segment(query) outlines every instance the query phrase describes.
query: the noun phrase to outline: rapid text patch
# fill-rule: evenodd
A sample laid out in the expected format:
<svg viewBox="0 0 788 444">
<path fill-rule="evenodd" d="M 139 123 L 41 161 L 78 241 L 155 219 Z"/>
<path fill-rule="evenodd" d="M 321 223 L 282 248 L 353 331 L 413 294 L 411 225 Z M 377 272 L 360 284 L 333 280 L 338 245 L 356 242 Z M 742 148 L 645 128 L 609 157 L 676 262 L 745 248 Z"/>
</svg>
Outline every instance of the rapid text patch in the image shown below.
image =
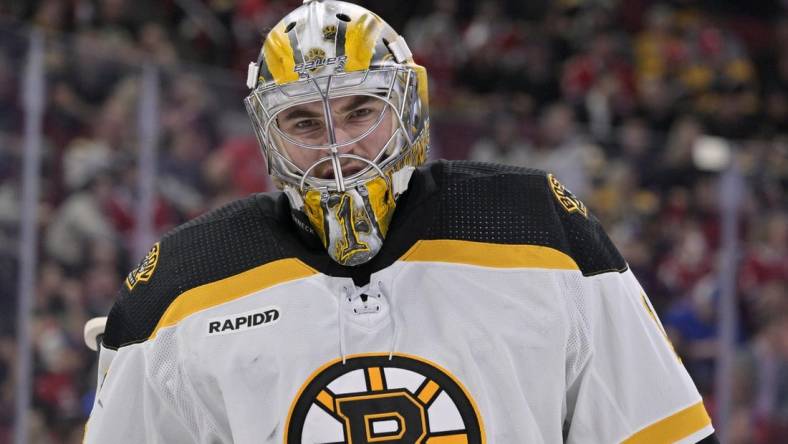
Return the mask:
<svg viewBox="0 0 788 444">
<path fill-rule="evenodd" d="M 210 319 L 207 323 L 206 334 L 211 335 L 224 334 L 249 330 L 258 328 L 276 323 L 281 313 L 277 307 L 268 307 L 226 317 Z"/>
</svg>

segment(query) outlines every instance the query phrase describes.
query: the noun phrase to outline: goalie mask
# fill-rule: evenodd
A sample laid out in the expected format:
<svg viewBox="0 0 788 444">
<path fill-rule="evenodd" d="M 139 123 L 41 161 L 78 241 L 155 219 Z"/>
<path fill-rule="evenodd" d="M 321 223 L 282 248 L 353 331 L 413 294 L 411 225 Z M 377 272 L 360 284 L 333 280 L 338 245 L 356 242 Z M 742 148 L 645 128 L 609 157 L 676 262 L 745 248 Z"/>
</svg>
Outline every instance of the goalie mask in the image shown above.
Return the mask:
<svg viewBox="0 0 788 444">
<path fill-rule="evenodd" d="M 244 101 L 274 182 L 288 196 L 296 223 L 304 230 L 316 235 L 334 260 L 343 265 L 360 265 L 372 259 L 382 247 L 398 198 L 405 191 L 414 168 L 426 160 L 429 143 L 426 69 L 415 64 L 405 42 L 393 29 L 375 14 L 357 5 L 331 0 L 306 0 L 303 5 L 284 17 L 267 35 L 257 62 L 250 63 L 247 85 L 252 91 Z"/>
</svg>

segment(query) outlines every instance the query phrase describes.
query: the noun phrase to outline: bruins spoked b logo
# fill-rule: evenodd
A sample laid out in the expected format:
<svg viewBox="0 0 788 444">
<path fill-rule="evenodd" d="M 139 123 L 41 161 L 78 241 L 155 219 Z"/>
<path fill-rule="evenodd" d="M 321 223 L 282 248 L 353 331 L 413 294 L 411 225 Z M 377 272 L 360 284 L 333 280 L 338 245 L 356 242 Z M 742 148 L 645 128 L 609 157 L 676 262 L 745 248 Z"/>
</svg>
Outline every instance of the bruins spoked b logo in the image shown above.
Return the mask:
<svg viewBox="0 0 788 444">
<path fill-rule="evenodd" d="M 396 355 L 391 359 L 386 355 L 361 355 L 348 358 L 344 364 L 339 360 L 327 364 L 315 372 L 304 385 L 291 406 L 285 437 L 285 444 L 319 443 L 324 444 L 442 444 L 455 443 L 480 444 L 485 442 L 481 418 L 471 397 L 461 384 L 445 370 L 432 363 L 414 356 Z"/>
</svg>

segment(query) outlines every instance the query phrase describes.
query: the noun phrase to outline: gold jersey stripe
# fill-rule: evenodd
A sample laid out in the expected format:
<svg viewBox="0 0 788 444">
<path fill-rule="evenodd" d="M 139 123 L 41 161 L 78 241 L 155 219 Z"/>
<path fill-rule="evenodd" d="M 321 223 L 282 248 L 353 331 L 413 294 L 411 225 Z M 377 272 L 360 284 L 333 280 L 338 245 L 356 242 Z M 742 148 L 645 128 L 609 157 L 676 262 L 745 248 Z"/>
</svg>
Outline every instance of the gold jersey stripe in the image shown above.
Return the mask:
<svg viewBox="0 0 788 444">
<path fill-rule="evenodd" d="M 345 70 L 349 72 L 368 69 L 370 65 L 377 40 L 379 35 L 382 30 L 382 24 L 379 18 L 373 14 L 365 14 L 348 24 L 345 41 L 345 52 L 347 59 Z"/>
<path fill-rule="evenodd" d="M 702 402 L 697 403 L 670 416 L 652 424 L 642 429 L 624 441 L 625 444 L 652 443 L 659 442 L 675 442 L 685 438 L 711 424 L 711 421 Z"/>
<path fill-rule="evenodd" d="M 440 389 L 439 385 L 433 381 L 429 381 L 420 391 L 417 395 L 420 401 L 424 404 L 429 404 L 436 395 Z"/>
<path fill-rule="evenodd" d="M 265 41 L 263 49 L 265 63 L 273 78 L 277 84 L 281 84 L 298 80 L 298 73 L 294 71 L 295 65 L 295 61 L 293 49 L 288 36 L 284 31 L 285 24 L 282 24 L 271 30 Z"/>
<path fill-rule="evenodd" d="M 236 299 L 281 283 L 310 276 L 318 272 L 297 259 L 289 258 L 268 263 L 232 276 L 193 288 L 177 296 L 164 313 L 148 339 L 154 339 L 160 329 L 175 325 L 188 316 L 198 312 Z"/>
<path fill-rule="evenodd" d="M 367 369 L 370 383 L 369 391 L 380 391 L 384 389 L 383 381 L 380 367 L 371 367 Z"/>
<path fill-rule="evenodd" d="M 456 434 L 447 435 L 439 436 L 434 436 L 427 439 L 426 444 L 467 444 L 468 442 L 467 434 L 463 433 Z"/>
<path fill-rule="evenodd" d="M 446 262 L 500 268 L 539 268 L 573 270 L 579 270 L 578 266 L 571 257 L 553 248 L 533 245 L 509 244 L 497 244 L 456 240 L 420 240 L 404 254 L 400 260 L 415 262 Z"/>
</svg>

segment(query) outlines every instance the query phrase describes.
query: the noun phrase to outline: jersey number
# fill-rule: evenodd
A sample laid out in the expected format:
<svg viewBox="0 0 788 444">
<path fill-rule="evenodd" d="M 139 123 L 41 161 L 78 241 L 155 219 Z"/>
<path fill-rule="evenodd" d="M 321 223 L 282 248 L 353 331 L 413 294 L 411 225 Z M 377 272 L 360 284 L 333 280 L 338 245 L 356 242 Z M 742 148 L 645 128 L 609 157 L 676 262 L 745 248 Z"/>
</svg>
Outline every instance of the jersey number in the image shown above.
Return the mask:
<svg viewBox="0 0 788 444">
<path fill-rule="evenodd" d="M 340 200 L 339 204 L 335 208 L 335 213 L 342 228 L 343 234 L 344 242 L 339 244 L 339 257 L 343 260 L 349 256 L 360 251 L 369 251 L 368 245 L 358 239 L 353 220 L 350 198 L 348 195 L 343 195 Z"/>
</svg>

